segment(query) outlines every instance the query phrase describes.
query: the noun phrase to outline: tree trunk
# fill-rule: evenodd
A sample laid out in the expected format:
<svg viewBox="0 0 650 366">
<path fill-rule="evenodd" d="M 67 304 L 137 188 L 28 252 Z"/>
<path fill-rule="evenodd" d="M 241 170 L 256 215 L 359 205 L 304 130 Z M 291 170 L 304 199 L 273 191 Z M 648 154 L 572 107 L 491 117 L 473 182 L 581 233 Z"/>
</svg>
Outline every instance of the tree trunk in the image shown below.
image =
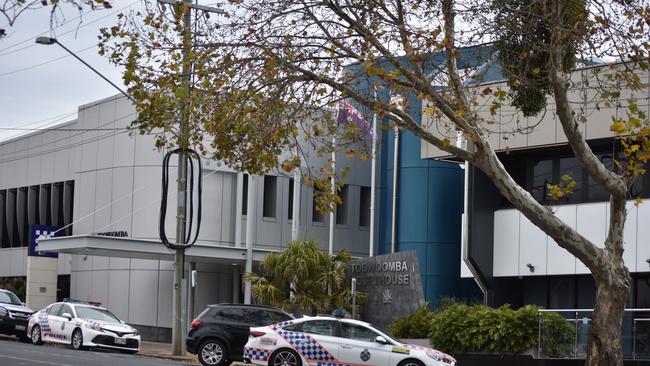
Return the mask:
<svg viewBox="0 0 650 366">
<path fill-rule="evenodd" d="M 593 273 L 597 291 L 596 296 L 596 304 L 592 318 L 591 328 L 589 333 L 586 366 L 623 366 L 623 355 L 621 341 L 621 329 L 625 305 L 629 293 L 630 281 L 629 273 L 624 265 L 621 257 L 608 263 L 610 268 Z"/>
</svg>

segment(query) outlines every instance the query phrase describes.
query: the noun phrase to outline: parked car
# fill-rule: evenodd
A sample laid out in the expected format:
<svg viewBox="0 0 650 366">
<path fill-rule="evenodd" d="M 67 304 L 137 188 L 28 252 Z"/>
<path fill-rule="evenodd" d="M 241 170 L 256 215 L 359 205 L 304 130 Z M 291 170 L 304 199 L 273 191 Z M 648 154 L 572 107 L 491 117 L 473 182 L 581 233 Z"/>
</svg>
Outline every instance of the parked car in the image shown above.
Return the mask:
<svg viewBox="0 0 650 366">
<path fill-rule="evenodd" d="M 403 343 L 365 322 L 355 320 L 320 316 L 318 317 L 304 317 L 300 319 L 263 327 L 253 327 L 250 331 L 250 337 L 244 349 L 244 362 L 267 366 L 304 366 L 311 365 L 318 366 L 341 365 L 388 366 L 453 366 L 457 363 L 454 358 L 442 352 L 429 348 Z"/>
<path fill-rule="evenodd" d="M 28 319 L 33 312 L 32 310 L 25 306 L 15 294 L 8 290 L 0 289 L 0 333 L 17 336 L 22 342 L 28 342 L 29 338 L 27 335 L 26 330 L 28 323 Z"/>
<path fill-rule="evenodd" d="M 90 347 L 95 348 L 105 348 L 116 349 L 128 353 L 138 353 L 140 346 L 140 334 L 136 329 L 126 324 L 108 310 L 104 308 L 86 303 L 68 302 L 57 302 L 33 314 L 30 318 L 27 330 L 33 344 L 40 344 L 44 342 L 70 344 L 72 348 L 78 350 Z"/>
<path fill-rule="evenodd" d="M 209 305 L 192 323 L 186 339 L 187 351 L 198 356 L 199 361 L 206 366 L 223 366 L 228 365 L 234 361 L 243 361 L 243 349 L 248 339 L 250 327 L 255 327 L 283 322 L 293 319 L 291 315 L 280 309 L 268 306 L 235 304 L 220 304 L 216 305 Z"/>
</svg>

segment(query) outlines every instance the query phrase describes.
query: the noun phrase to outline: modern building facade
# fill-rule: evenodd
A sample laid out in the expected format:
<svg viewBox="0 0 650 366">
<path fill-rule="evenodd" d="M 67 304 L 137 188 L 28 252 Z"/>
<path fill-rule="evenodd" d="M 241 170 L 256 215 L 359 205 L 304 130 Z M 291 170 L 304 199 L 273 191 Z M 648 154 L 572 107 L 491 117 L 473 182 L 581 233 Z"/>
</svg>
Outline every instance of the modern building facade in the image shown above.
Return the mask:
<svg viewBox="0 0 650 366">
<path fill-rule="evenodd" d="M 496 307 L 507 303 L 515 307 L 527 304 L 533 304 L 552 309 L 592 309 L 595 301 L 595 286 L 586 267 L 535 226 L 503 198 L 488 178 L 477 168 L 469 165 L 466 171 L 466 241 L 463 255 L 468 266 L 463 268 L 463 277 L 473 277 L 484 287 L 488 304 Z M 559 217 L 597 245 L 603 245 L 607 234 L 609 194 L 584 172 L 568 145 L 556 115 L 553 99 L 549 99 L 546 112 L 536 117 L 525 118 L 510 106 L 503 106 L 494 117 L 489 113 L 490 100 L 478 93 L 479 105 L 487 106 L 478 112 L 488 119 L 497 119 L 491 126 L 491 141 L 504 165 L 518 183 L 527 189 L 539 202 L 549 206 Z M 596 93 L 597 77 L 607 81 L 605 74 L 624 66 L 620 64 L 606 65 L 601 64 L 583 68 L 573 73 L 570 99 L 575 107 L 585 112 L 588 121 L 580 126 L 591 148 L 603 163 L 616 170 L 613 160 L 621 158 L 621 147 L 610 131 L 613 117 L 625 116 L 627 107 L 632 101 L 647 115 L 650 110 L 650 77 L 647 71 L 635 70 L 641 81 L 641 88 L 635 91 L 624 89 L 616 103 L 609 105 Z M 628 308 L 647 308 L 650 304 L 650 235 L 647 223 L 650 219 L 650 207 L 646 202 L 637 207 L 633 202 L 633 198 L 650 196 L 650 174 L 640 177 L 630 190 L 627 221 L 625 227 L 625 245 L 624 260 L 632 275 L 633 281 Z M 577 183 L 576 189 L 564 199 L 555 202 L 548 199 L 548 184 L 557 184 L 566 173 Z M 439 120 L 430 122 L 438 126 L 435 133 L 445 135 L 455 142 L 457 137 L 452 127 Z M 447 154 L 429 145 L 422 153 L 423 158 L 443 158 Z M 478 91 L 486 87 L 507 89 L 507 85 L 501 81 L 481 85 Z"/>
<path fill-rule="evenodd" d="M 135 116 L 135 109 L 125 97 L 117 96 L 79 107 L 77 120 L 0 143 L 0 271 L 0 277 L 26 276 L 28 271 L 27 249 L 30 224 L 52 225 L 62 229 L 63 236 L 39 241 L 39 249 L 56 251 L 60 254 L 53 270 L 58 279 L 52 286 L 38 286 L 54 301 L 57 296 L 101 303 L 127 322 L 137 325 L 148 339 L 167 340 L 171 335 L 173 256 L 159 241 L 158 224 L 161 193 L 161 165 L 163 153 L 154 149 L 154 136 L 131 134 L 126 128 Z M 205 160 L 203 176 L 203 219 L 197 244 L 187 251 L 187 299 L 191 313 L 189 318 L 203 310 L 207 303 L 242 302 L 244 298 L 241 281 L 246 261 L 246 244 L 252 245 L 254 266 L 269 252 L 280 250 L 292 240 L 292 219 L 299 216 L 298 239 L 319 241 L 326 251 L 329 237 L 329 215 L 321 215 L 314 208 L 312 188 L 301 183 L 299 214 L 293 212 L 293 176 L 279 173 L 262 176 L 247 176 L 213 161 Z M 334 250 L 346 249 L 355 257 L 367 257 L 369 236 L 369 163 L 356 159 L 348 159 L 342 154 L 337 159 L 337 169 L 352 167 L 344 185 L 345 196 L 337 214 L 334 235 Z M 175 193 L 169 196 L 166 226 L 168 233 L 175 233 Z M 190 270 L 196 270 L 196 288 L 191 286 Z M 253 220 L 250 239 L 246 237 L 248 220 Z M 317 166 L 323 162 L 313 158 L 311 163 Z M 170 176 L 177 174 L 172 166 Z M 43 304 L 27 304 L 37 308 Z"/>
<path fill-rule="evenodd" d="M 463 210 L 463 171 L 458 163 L 433 159 L 426 155 L 428 146 L 410 131 L 400 131 L 397 144 L 395 141 L 396 133 L 394 129 L 381 129 L 381 135 L 379 173 L 380 205 L 379 223 L 378 254 L 385 254 L 394 251 L 415 251 L 419 259 L 425 296 L 430 305 L 435 306 L 442 297 L 452 297 L 477 300 L 482 296 L 474 280 L 460 277 L 461 236 L 461 217 Z M 494 52 L 488 45 L 459 49 L 458 69 L 479 68 L 480 74 L 467 82 L 492 81 L 501 79 L 501 68 L 489 62 Z M 426 74 L 439 81 L 438 87 L 443 88 L 446 84 L 444 77 L 444 53 L 436 53 L 429 56 L 423 67 Z M 406 96 L 409 103 L 407 111 L 419 125 L 423 122 L 422 101 L 415 96 Z M 379 97 L 388 101 L 391 97 L 388 86 L 378 91 Z M 389 71 L 394 68 L 386 61 L 382 66 Z M 367 81 L 360 86 L 367 89 Z M 384 124 L 389 126 L 389 121 L 385 119 Z"/>
</svg>

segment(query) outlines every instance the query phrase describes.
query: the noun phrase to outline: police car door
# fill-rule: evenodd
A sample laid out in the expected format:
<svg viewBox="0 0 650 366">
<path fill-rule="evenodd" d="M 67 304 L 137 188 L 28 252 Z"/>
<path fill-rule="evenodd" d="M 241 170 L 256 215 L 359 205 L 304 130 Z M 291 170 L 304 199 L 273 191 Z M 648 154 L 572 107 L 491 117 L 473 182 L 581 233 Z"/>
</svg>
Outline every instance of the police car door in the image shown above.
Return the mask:
<svg viewBox="0 0 650 366">
<path fill-rule="evenodd" d="M 339 351 L 339 340 L 337 334 L 338 321 L 334 320 L 317 319 L 306 321 L 301 323 L 301 333 L 291 334 L 287 334 L 288 340 L 296 350 L 310 365 L 319 366 L 335 366 Z"/>
<path fill-rule="evenodd" d="M 346 364 L 380 365 L 385 366 L 389 365 L 391 353 L 392 345 L 389 344 L 377 343 L 376 338 L 381 335 L 369 328 L 358 324 L 349 323 L 342 319 L 341 324 L 341 333 L 339 357 L 339 361 Z"/>
<path fill-rule="evenodd" d="M 75 327 L 74 320 L 76 317 L 72 307 L 68 304 L 64 304 L 61 310 L 60 314 L 60 323 L 56 331 L 56 332 L 60 334 L 62 341 L 70 342 L 72 333 Z"/>
<path fill-rule="evenodd" d="M 48 334 L 47 340 L 52 342 L 65 343 L 66 341 L 64 337 L 62 328 L 65 320 L 66 321 L 68 320 L 61 316 L 64 312 L 64 308 L 68 305 L 64 304 L 57 304 L 52 307 L 48 313 L 48 321 L 49 329 L 46 330 L 42 328 L 43 332 Z"/>
</svg>

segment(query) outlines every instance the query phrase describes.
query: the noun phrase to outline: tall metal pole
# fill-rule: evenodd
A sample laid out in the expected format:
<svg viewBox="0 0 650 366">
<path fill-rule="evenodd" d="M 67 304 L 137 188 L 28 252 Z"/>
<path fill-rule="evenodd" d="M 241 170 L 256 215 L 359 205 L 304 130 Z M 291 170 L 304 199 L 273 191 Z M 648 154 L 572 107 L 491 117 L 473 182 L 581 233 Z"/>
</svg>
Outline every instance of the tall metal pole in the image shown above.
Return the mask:
<svg viewBox="0 0 650 366">
<path fill-rule="evenodd" d="M 377 113 L 373 113 L 372 132 L 371 169 L 371 190 L 370 215 L 369 238 L 369 257 L 374 256 L 375 213 L 376 206 L 375 205 L 376 176 L 376 162 L 377 136 Z M 377 93 L 375 89 L 374 94 L 375 101 L 377 99 Z"/>
<path fill-rule="evenodd" d="M 336 153 L 335 149 L 336 143 L 336 137 L 333 137 L 332 140 L 331 166 L 332 172 L 331 181 L 332 187 L 331 192 L 333 198 L 336 194 Z M 328 252 L 330 256 L 333 255 L 334 236 L 335 214 L 335 207 L 330 211 L 329 218 L 330 216 L 329 235 L 329 239 Z"/>
<path fill-rule="evenodd" d="M 186 155 L 183 149 L 188 147 L 189 139 L 188 135 L 189 115 L 189 100 L 192 68 L 190 63 L 189 56 L 192 45 L 190 0 L 184 0 L 187 7 L 183 16 L 184 27 L 182 36 L 183 40 L 183 86 L 186 90 L 186 98 L 183 102 L 181 109 L 181 117 L 179 133 L 179 143 L 181 150 L 178 156 L 178 172 L 177 187 L 178 191 L 177 202 L 176 233 L 176 243 L 184 243 L 186 234 L 187 179 L 187 168 Z M 172 354 L 178 356 L 183 354 L 183 344 L 182 340 L 184 333 L 182 326 L 182 283 L 184 268 L 184 249 L 180 248 L 175 250 L 174 274 L 173 307 L 174 314 L 172 326 Z"/>
<path fill-rule="evenodd" d="M 393 166 L 393 190 L 392 199 L 391 238 L 391 253 L 395 253 L 396 249 L 397 232 L 396 231 L 397 209 L 398 175 L 399 143 L 400 131 L 397 125 L 394 129 L 394 143 Z"/>
</svg>

